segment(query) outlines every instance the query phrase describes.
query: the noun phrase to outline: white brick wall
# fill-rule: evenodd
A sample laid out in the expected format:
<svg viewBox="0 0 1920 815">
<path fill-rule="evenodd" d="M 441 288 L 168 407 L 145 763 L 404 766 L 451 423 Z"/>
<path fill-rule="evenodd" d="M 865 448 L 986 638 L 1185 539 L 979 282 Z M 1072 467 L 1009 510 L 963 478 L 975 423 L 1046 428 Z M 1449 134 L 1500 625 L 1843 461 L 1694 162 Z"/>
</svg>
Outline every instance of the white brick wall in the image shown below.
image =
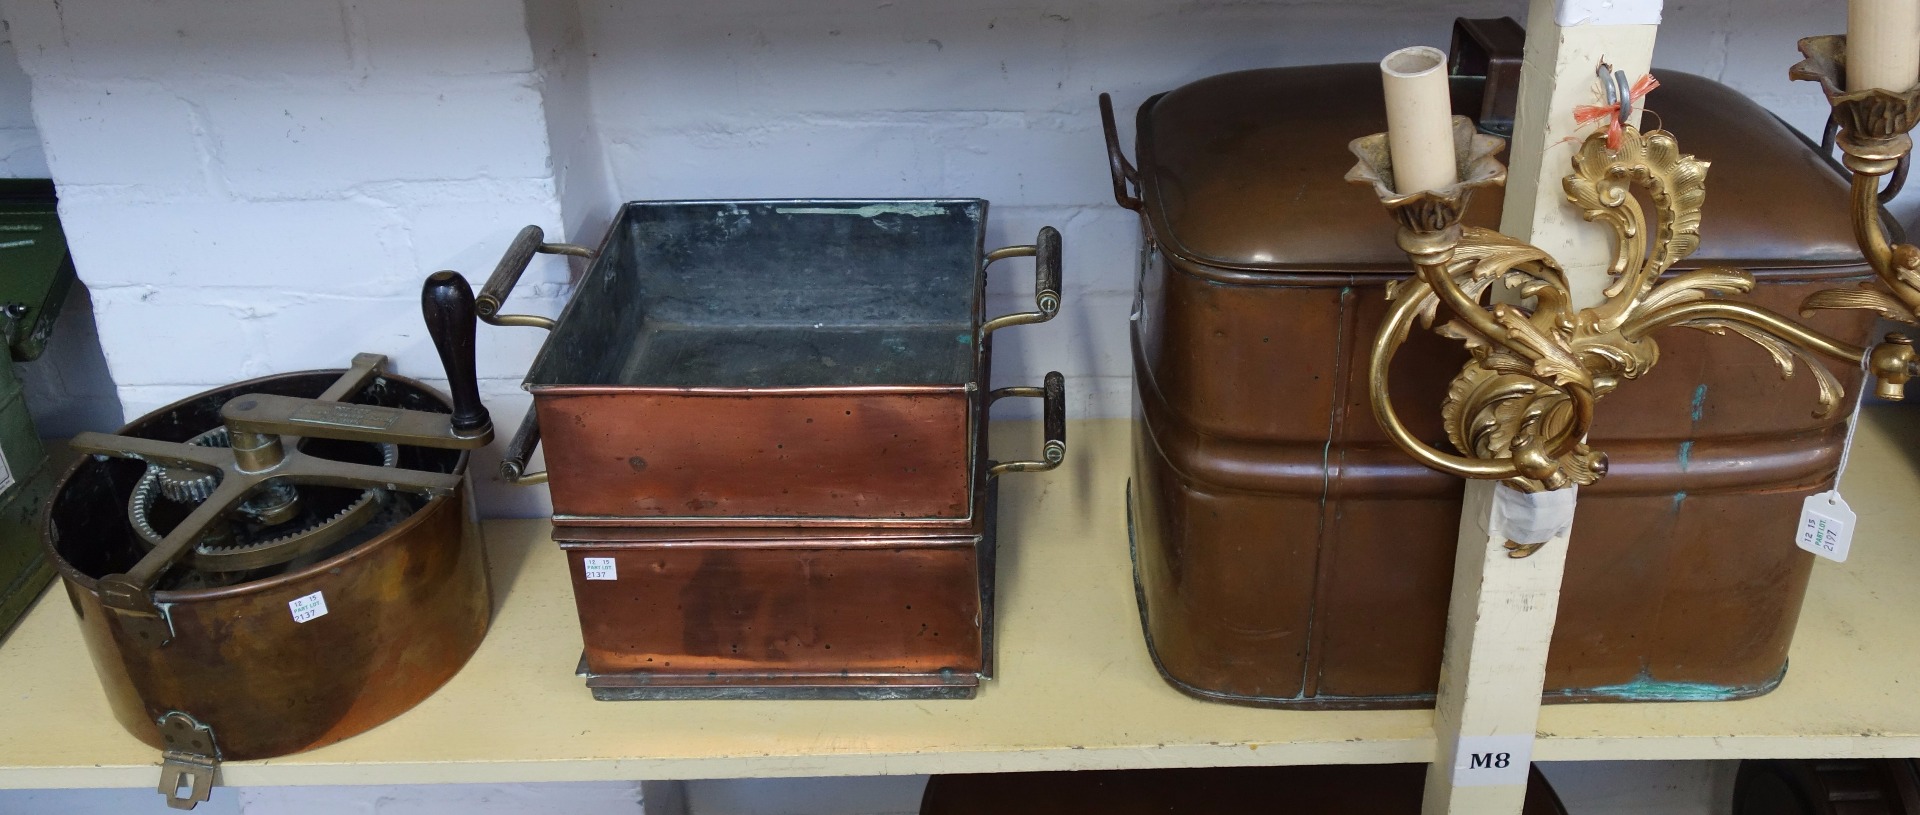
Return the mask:
<svg viewBox="0 0 1920 815">
<path fill-rule="evenodd" d="M 273 372 L 342 365 L 356 350 L 387 352 L 401 373 L 438 381 L 441 368 L 420 324 L 417 287 L 428 272 L 445 267 L 465 272 L 479 284 L 518 227 L 532 222 L 565 236 L 544 94 L 550 83 L 535 55 L 522 0 L 391 0 L 123 3 L 112 0 L 9 0 L 3 7 L 23 64 L 33 83 L 33 109 L 62 198 L 62 215 L 81 277 L 91 290 L 107 364 L 129 417 L 208 387 Z M 502 426 L 514 427 L 528 402 L 516 387 L 541 338 L 534 332 L 484 331 L 480 371 Z M 544 513 L 544 492 L 505 488 L 494 481 L 495 457 L 476 460 L 484 504 L 497 514 Z M 554 312 L 568 271 L 563 263 L 543 259 L 526 275 L 515 308 Z"/>
</svg>

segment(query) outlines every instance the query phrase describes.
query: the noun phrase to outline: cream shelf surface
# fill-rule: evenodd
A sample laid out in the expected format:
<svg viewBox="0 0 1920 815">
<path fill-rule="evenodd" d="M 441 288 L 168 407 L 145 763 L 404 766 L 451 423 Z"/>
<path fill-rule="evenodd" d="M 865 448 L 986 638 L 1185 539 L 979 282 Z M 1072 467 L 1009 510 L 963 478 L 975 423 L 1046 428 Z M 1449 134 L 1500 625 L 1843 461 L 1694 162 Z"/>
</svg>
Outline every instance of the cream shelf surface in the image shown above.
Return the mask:
<svg viewBox="0 0 1920 815">
<path fill-rule="evenodd" d="M 492 521 L 485 526 L 495 582 L 497 616 L 485 644 L 458 677 L 422 705 L 380 728 L 321 750 L 272 760 L 223 764 L 225 785 L 487 782 L 851 775 L 1267 764 L 1426 762 L 1435 751 L 1428 711 L 1271 711 L 1200 702 L 1169 688 L 1154 672 L 1139 631 L 1123 509 L 1130 450 L 1126 421 L 1081 421 L 1071 424 L 1069 465 L 1056 473 L 1007 477 L 1001 489 L 999 675 L 972 701 L 594 702 L 573 671 L 582 649 L 564 563 L 544 520 Z M 1817 565 L 1784 684 L 1768 696 L 1737 702 L 1550 706 L 1542 713 L 1537 760 L 1920 755 L 1920 545 L 1920 412 L 1878 406 L 1863 421 L 1844 491 L 1861 518 L 1850 563 Z M 63 591 L 55 587 L 0 648 L 0 788 L 152 786 L 158 753 L 127 735 L 110 716 Z M 1011 455 L 1034 443 L 1032 424 L 1008 423 L 998 435 Z"/>
</svg>

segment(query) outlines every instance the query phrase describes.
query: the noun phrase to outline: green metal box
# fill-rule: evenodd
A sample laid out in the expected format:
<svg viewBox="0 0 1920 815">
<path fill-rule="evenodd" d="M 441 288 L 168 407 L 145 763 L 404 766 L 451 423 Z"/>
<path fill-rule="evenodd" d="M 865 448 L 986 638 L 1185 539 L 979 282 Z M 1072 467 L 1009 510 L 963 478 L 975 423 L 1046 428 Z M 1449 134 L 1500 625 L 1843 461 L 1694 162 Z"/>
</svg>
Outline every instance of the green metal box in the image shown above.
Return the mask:
<svg viewBox="0 0 1920 815">
<path fill-rule="evenodd" d="M 55 480 L 47 453 L 35 429 L 14 362 L 33 360 L 44 351 L 54 322 L 71 287 L 75 274 L 58 217 L 53 182 L 42 179 L 0 179 L 0 341 L 7 343 L 11 359 L 0 359 L 0 637 L 10 630 L 50 582 L 54 574 L 39 542 L 39 514 Z"/>
</svg>

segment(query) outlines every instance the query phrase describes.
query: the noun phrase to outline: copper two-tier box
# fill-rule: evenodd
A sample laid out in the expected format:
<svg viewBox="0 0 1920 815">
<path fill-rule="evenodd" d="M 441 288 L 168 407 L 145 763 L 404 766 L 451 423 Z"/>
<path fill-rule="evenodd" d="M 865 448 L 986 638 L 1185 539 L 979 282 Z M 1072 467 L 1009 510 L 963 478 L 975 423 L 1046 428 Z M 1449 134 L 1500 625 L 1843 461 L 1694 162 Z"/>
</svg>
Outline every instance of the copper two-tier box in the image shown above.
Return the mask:
<svg viewBox="0 0 1920 815">
<path fill-rule="evenodd" d="M 1049 319 L 1060 306 L 1059 235 L 1047 227 L 1033 245 L 985 251 L 986 201 L 959 199 L 638 202 L 625 205 L 597 250 L 542 244 L 537 229 L 526 230 L 480 297 L 482 313 L 508 325 L 497 309 L 534 250 L 569 252 L 593 258 L 525 380 L 536 410 L 509 451 L 508 472 L 519 476 L 535 443 L 544 445 L 556 538 L 567 552 L 585 643 L 582 673 L 601 699 L 968 696 L 991 668 L 995 484 L 1002 471 L 1051 468 L 1064 454 L 1064 391 L 1058 373 L 1030 387 L 989 388 L 994 330 Z M 1041 397 L 1048 422 L 1044 454 L 1033 462 L 994 463 L 984 456 L 989 406 L 1006 396 Z M 984 302 L 987 265 L 1020 255 L 1036 257 L 1035 311 L 988 319 Z"/>
</svg>

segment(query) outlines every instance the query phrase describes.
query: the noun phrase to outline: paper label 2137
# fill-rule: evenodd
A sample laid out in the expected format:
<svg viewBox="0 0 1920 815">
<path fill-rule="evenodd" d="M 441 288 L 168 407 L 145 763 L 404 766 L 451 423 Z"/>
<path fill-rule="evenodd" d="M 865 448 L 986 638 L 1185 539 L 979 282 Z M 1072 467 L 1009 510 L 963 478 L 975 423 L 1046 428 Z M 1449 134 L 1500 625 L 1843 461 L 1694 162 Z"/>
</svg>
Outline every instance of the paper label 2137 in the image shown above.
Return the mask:
<svg viewBox="0 0 1920 815">
<path fill-rule="evenodd" d="M 293 620 L 297 623 L 304 623 L 327 614 L 328 610 L 323 593 L 318 590 L 310 594 L 294 599 L 288 603 Z"/>
<path fill-rule="evenodd" d="M 583 562 L 584 579 L 589 581 L 602 580 L 610 581 L 617 580 L 617 569 L 615 559 L 610 557 L 584 557 Z"/>
</svg>

